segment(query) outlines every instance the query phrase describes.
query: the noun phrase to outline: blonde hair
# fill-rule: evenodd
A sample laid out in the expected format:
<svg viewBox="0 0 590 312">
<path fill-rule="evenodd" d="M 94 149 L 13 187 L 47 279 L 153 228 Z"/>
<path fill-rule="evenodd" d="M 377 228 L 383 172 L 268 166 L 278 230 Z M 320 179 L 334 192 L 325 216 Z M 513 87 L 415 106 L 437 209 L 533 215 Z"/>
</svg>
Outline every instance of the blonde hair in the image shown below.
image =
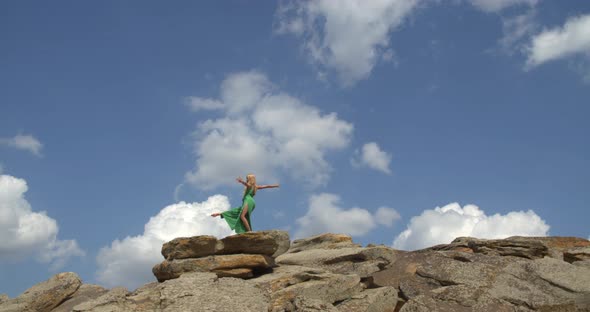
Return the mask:
<svg viewBox="0 0 590 312">
<path fill-rule="evenodd" d="M 256 178 L 254 174 L 248 174 L 246 177 L 246 184 L 247 184 L 244 189 L 244 193 L 243 196 L 245 196 L 246 195 L 248 190 L 251 189 L 253 189 L 252 195 L 255 195 L 256 193 L 257 188 L 256 187 Z"/>
</svg>

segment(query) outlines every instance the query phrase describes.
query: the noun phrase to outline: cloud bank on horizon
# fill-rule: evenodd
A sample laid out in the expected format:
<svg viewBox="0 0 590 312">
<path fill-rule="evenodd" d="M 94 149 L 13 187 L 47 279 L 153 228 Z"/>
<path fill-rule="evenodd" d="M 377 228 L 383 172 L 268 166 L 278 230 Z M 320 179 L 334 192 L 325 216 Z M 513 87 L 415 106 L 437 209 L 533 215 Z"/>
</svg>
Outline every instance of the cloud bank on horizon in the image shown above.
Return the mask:
<svg viewBox="0 0 590 312">
<path fill-rule="evenodd" d="M 76 240 L 61 240 L 57 239 L 59 228 L 56 220 L 48 216 L 45 211 L 34 212 L 31 206 L 24 196 L 28 189 L 26 181 L 9 175 L 0 174 L 0 238 L 0 261 L 15 261 L 31 255 L 36 255 L 38 261 L 49 264 L 51 270 L 57 270 L 63 267 L 69 258 L 85 256 L 85 252 L 79 248 Z"/>
<path fill-rule="evenodd" d="M 452 203 L 445 206 L 423 211 L 420 215 L 410 219 L 407 229 L 400 233 L 393 242 L 393 248 L 407 250 L 414 250 L 428 247 L 439 244 L 447 244 L 457 237 L 466 236 L 488 239 L 497 239 L 512 236 L 547 236 L 550 226 L 532 210 L 525 211 L 513 211 L 504 215 L 496 214 L 488 216 L 478 207 L 474 205 L 466 205 L 462 207 L 457 203 Z"/>
</svg>

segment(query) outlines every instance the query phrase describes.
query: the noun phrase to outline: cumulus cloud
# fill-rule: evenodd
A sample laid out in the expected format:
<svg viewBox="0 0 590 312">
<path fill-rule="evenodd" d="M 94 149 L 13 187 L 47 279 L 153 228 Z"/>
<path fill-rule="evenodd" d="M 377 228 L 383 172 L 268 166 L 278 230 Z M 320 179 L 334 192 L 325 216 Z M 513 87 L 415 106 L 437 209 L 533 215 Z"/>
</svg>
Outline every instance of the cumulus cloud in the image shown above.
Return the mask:
<svg viewBox="0 0 590 312">
<path fill-rule="evenodd" d="M 292 34 L 301 38 L 303 42 L 303 47 L 312 62 L 317 65 L 322 77 L 325 70 L 334 70 L 343 85 L 348 86 L 368 77 L 380 58 L 391 59 L 394 55 L 390 48 L 390 33 L 399 28 L 421 1 L 417 0 L 382 0 L 378 1 L 348 0 L 337 1 L 325 0 L 317 1 L 297 1 L 285 2 L 277 9 L 275 24 L 275 32 L 279 34 Z"/>
<path fill-rule="evenodd" d="M 563 58 L 577 54 L 583 54 L 590 57 L 590 14 L 569 18 L 562 27 L 558 27 L 544 31 L 532 38 L 528 51 L 527 67 L 532 67 L 537 66 L 546 62 Z"/>
<path fill-rule="evenodd" d="M 387 174 L 391 174 L 391 170 L 389 168 L 392 156 L 388 153 L 382 151 L 378 144 L 374 142 L 370 142 L 363 145 L 361 149 L 360 154 L 357 150 L 357 154 L 351 161 L 352 165 L 358 167 L 365 166 L 382 172 Z"/>
<path fill-rule="evenodd" d="M 309 208 L 306 214 L 295 221 L 298 227 L 295 233 L 295 238 L 299 238 L 327 232 L 336 233 L 344 233 L 353 236 L 361 236 L 366 234 L 373 229 L 379 224 L 389 226 L 400 217 L 394 209 L 386 207 L 380 207 L 374 216 L 368 210 L 356 207 L 347 209 L 340 207 L 340 196 L 333 194 L 323 193 L 311 196 L 309 202 Z"/>
<path fill-rule="evenodd" d="M 10 138 L 0 138 L 0 145 L 2 145 L 30 152 L 35 155 L 41 157 L 41 150 L 43 146 L 41 142 L 31 135 L 20 135 L 20 134 Z"/>
<path fill-rule="evenodd" d="M 117 239 L 112 242 L 110 246 L 103 247 L 97 257 L 98 268 L 97 279 L 107 287 L 122 286 L 132 289 L 155 279 L 151 270 L 154 265 L 164 260 L 161 251 L 162 244 L 175 238 L 202 235 L 211 235 L 221 238 L 233 234 L 223 219 L 210 217 L 210 213 L 228 210 L 230 206 L 228 198 L 221 195 L 215 195 L 200 203 L 189 203 L 181 202 L 165 207 L 145 224 L 143 233 L 136 236 L 129 236 L 121 240 Z"/>
<path fill-rule="evenodd" d="M 381 207 L 379 208 L 378 208 L 375 214 L 375 219 L 378 224 L 383 225 L 389 227 L 393 226 L 394 222 L 400 219 L 400 215 L 395 209 L 387 207 Z"/>
<path fill-rule="evenodd" d="M 341 119 L 334 113 L 322 114 L 318 108 L 304 103 L 298 99 L 277 89 L 262 73 L 251 71 L 229 75 L 221 84 L 221 99 L 212 101 L 220 101 L 224 116 L 217 119 L 211 119 L 200 122 L 194 136 L 195 141 L 196 169 L 185 175 L 186 181 L 203 189 L 211 189 L 220 185 L 232 183 L 237 172 L 247 173 L 252 172 L 267 180 L 276 180 L 279 171 L 285 172 L 291 176 L 313 187 L 325 184 L 329 179 L 331 168 L 326 159 L 326 154 L 330 151 L 342 149 L 348 146 L 353 129 L 353 125 Z"/>
<path fill-rule="evenodd" d="M 538 0 L 469 0 L 473 6 L 485 12 L 497 12 L 509 7 L 521 5 L 535 6 L 538 2 Z"/>
<path fill-rule="evenodd" d="M 457 237 L 466 236 L 488 239 L 498 239 L 516 235 L 527 236 L 546 236 L 550 226 L 531 210 L 525 211 L 514 211 L 504 215 L 496 214 L 488 217 L 484 211 L 473 205 L 466 205 L 462 207 L 457 203 L 451 203 L 441 208 L 437 207 L 432 210 L 425 210 L 422 214 L 411 219 L 406 230 L 397 236 L 393 243 L 394 248 L 406 250 L 413 250 L 450 242 Z"/>
<path fill-rule="evenodd" d="M 56 270 L 62 267 L 68 259 L 74 256 L 83 256 L 84 252 L 78 247 L 76 240 L 58 240 L 57 236 L 59 229 L 57 221 L 47 216 L 46 211 L 34 212 L 31 206 L 24 196 L 28 189 L 26 181 L 9 175 L 0 175 L 0 238 L 0 260 L 7 260 L 16 261 L 28 256 L 36 254 L 39 261 L 50 264 L 51 270 Z"/>
</svg>

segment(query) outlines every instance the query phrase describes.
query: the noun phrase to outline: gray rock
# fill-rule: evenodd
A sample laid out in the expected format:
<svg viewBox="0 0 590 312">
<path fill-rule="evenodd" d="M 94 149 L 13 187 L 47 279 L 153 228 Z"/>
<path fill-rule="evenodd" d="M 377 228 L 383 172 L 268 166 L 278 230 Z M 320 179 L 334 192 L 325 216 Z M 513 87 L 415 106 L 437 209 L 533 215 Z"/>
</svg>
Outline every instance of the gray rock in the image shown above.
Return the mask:
<svg viewBox="0 0 590 312">
<path fill-rule="evenodd" d="M 291 247 L 288 251 L 290 253 L 294 253 L 310 249 L 335 249 L 340 248 L 361 247 L 360 245 L 352 242 L 352 238 L 348 235 L 342 234 L 324 233 L 326 234 L 323 234 L 307 238 L 299 239 L 292 242 Z"/>
<path fill-rule="evenodd" d="M 71 295 L 80 287 L 81 281 L 77 274 L 70 272 L 65 273 L 60 273 L 55 275 L 48 280 L 31 287 L 22 294 L 16 298 L 8 300 L 0 305 L 0 311 L 5 312 L 13 311 L 26 312 L 30 311 L 41 312 L 49 312 Z"/>
<path fill-rule="evenodd" d="M 2 304 L 2 303 L 7 301 L 11 299 L 7 296 L 9 295 L 4 294 L 0 294 L 0 304 Z"/>
<path fill-rule="evenodd" d="M 338 310 L 342 312 L 355 312 L 359 311 L 374 312 L 379 312 L 394 311 L 397 307 L 402 305 L 403 301 L 402 299 L 398 298 L 397 289 L 390 287 L 380 287 L 382 288 L 371 289 L 367 289 L 358 294 L 357 294 L 337 305 Z"/>
<path fill-rule="evenodd" d="M 316 269 L 298 266 L 285 265 L 278 267 L 271 273 L 249 280 L 249 281 L 264 290 L 271 297 L 269 311 L 292 311 L 295 309 L 294 302 L 296 298 L 303 297 L 307 299 L 312 299 L 327 303 L 332 303 L 346 299 L 360 292 L 363 288 L 358 275 L 354 274 L 345 275 L 341 274 L 335 274 L 322 269 Z"/>
<path fill-rule="evenodd" d="M 87 284 L 82 284 L 79 288 L 74 294 L 67 298 L 65 302 L 61 303 L 59 306 L 52 310 L 52 312 L 70 312 L 76 306 L 84 302 L 92 300 L 97 298 L 108 292 L 108 290 L 102 287 L 97 285 Z"/>
<path fill-rule="evenodd" d="M 590 260 L 590 247 L 580 247 L 576 248 L 573 248 L 568 250 L 564 252 L 563 256 L 563 260 L 567 262 L 572 263 L 579 261 L 585 261 Z"/>
<path fill-rule="evenodd" d="M 177 278 L 184 273 L 191 272 L 211 272 L 245 268 L 254 269 L 263 269 L 275 266 L 274 259 L 265 255 L 237 254 L 234 255 L 224 255 L 210 256 L 202 258 L 190 259 L 182 259 L 170 261 L 166 260 L 155 266 L 152 270 L 158 281 L 162 282 L 166 280 Z"/>
<path fill-rule="evenodd" d="M 73 307 L 72 311 L 77 312 L 116 312 L 114 311 L 121 312 L 134 311 L 133 306 L 128 302 L 126 298 L 129 293 L 127 289 L 123 287 L 117 287 L 110 290 L 104 294 L 96 298 L 82 303 Z"/>
<path fill-rule="evenodd" d="M 195 311 L 233 312 L 237 311 L 252 312 L 266 311 L 269 303 L 268 298 L 261 289 L 255 287 L 248 281 L 232 278 L 217 278 L 213 273 L 193 273 L 185 274 L 177 279 L 167 281 L 156 286 L 160 293 L 161 302 L 160 305 L 163 312 L 184 311 L 188 312 Z"/>
<path fill-rule="evenodd" d="M 360 247 L 351 247 L 335 249 L 308 249 L 293 253 L 287 253 L 280 256 L 276 259 L 277 264 L 282 265 L 298 265 L 326 269 L 336 273 L 342 273 L 344 274 L 355 273 L 364 278 L 384 268 L 394 260 L 399 251 L 382 246 L 364 248 Z"/>
</svg>

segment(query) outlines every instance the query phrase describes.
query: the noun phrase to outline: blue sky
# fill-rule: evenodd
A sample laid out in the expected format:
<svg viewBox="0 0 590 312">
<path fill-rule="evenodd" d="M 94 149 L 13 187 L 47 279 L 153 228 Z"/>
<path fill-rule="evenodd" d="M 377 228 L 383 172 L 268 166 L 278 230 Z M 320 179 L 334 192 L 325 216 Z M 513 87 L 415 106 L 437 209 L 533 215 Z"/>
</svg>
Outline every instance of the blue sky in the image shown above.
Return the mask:
<svg viewBox="0 0 590 312">
<path fill-rule="evenodd" d="M 4 2 L 0 5 L 0 228 L 0 292 L 12 297 L 59 271 L 76 271 L 86 283 L 134 288 L 153 279 L 150 268 L 161 260 L 160 244 L 177 236 L 232 234 L 222 220 L 209 218 L 208 214 L 239 205 L 242 189 L 234 177 L 255 173 L 260 184 L 280 183 L 280 188 L 259 191 L 252 219 L 254 230 L 285 229 L 295 238 L 325 232 L 349 233 L 359 244 L 376 243 L 411 250 L 449 241 L 458 235 L 497 238 L 513 235 L 550 235 L 588 237 L 590 169 L 589 125 L 590 73 L 590 5 L 589 1 L 497 0 L 431 1 L 425 0 L 339 1 L 252 3 L 244 1 L 208 2 L 179 1 L 171 5 L 153 1 L 54 2 L 50 3 Z"/>
</svg>

